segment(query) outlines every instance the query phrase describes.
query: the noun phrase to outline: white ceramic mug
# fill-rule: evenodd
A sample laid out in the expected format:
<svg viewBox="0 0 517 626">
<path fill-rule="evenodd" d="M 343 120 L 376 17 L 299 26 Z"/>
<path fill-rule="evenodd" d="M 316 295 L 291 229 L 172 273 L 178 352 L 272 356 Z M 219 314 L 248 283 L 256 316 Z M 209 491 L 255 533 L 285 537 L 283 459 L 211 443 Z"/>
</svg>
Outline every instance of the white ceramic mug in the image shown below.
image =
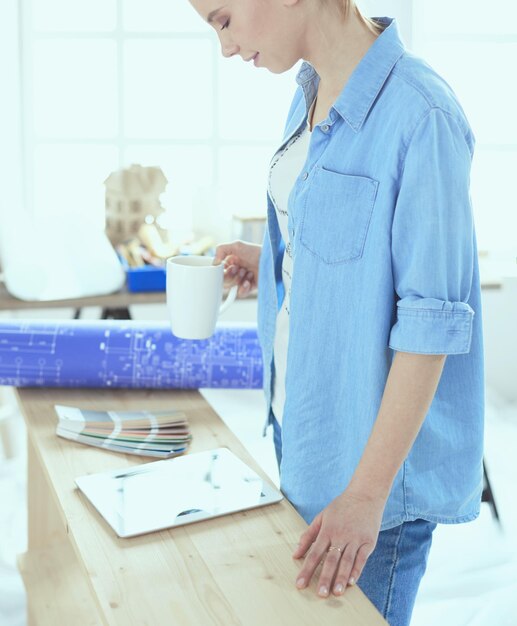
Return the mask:
<svg viewBox="0 0 517 626">
<path fill-rule="evenodd" d="M 167 304 L 172 332 L 178 337 L 186 339 L 207 339 L 214 333 L 218 316 L 234 302 L 237 294 L 238 285 L 232 286 L 224 303 L 221 305 L 224 277 L 224 264 L 213 265 L 213 257 L 194 255 L 170 257 L 167 261 L 167 274 L 166 278 Z"/>
</svg>

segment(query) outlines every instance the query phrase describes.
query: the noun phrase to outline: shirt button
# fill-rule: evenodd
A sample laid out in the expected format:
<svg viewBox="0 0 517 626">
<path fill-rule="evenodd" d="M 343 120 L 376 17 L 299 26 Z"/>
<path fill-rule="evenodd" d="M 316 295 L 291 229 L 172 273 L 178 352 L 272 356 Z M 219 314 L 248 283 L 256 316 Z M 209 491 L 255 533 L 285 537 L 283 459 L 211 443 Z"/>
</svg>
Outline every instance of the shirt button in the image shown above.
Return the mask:
<svg viewBox="0 0 517 626">
<path fill-rule="evenodd" d="M 321 127 L 322 131 L 326 133 L 327 132 L 329 131 L 330 127 L 330 126 L 326 124 Z"/>
<path fill-rule="evenodd" d="M 308 173 L 306 172 L 302 175 L 302 179 L 305 180 L 307 180 L 308 176 Z"/>
</svg>

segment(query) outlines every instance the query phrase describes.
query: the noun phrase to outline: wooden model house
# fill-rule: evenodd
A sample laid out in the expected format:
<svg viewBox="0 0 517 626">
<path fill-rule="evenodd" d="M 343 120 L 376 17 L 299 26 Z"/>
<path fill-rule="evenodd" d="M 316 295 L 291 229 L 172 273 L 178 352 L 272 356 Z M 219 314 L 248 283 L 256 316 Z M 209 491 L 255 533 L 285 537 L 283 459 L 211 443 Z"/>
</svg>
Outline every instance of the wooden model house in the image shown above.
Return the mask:
<svg viewBox="0 0 517 626">
<path fill-rule="evenodd" d="M 106 189 L 105 203 L 106 209 L 106 233 L 112 244 L 116 245 L 136 236 L 140 227 L 145 222 L 147 215 L 155 218 L 163 212 L 159 197 L 164 190 L 168 182 L 160 167 L 144 167 L 134 163 L 130 167 L 111 173 L 104 182 Z"/>
</svg>

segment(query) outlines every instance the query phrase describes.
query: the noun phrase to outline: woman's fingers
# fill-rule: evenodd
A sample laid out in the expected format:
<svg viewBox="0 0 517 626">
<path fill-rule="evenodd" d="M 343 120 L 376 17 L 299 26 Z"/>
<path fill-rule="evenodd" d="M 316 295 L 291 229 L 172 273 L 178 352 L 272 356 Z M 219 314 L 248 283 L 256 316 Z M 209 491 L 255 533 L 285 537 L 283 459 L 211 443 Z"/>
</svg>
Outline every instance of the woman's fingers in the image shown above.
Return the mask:
<svg viewBox="0 0 517 626">
<path fill-rule="evenodd" d="M 259 269 L 258 264 L 260 257 L 261 246 L 254 244 L 248 244 L 239 240 L 228 244 L 220 244 L 216 248 L 213 265 L 222 264 L 224 269 L 225 286 L 236 285 L 242 286 L 239 295 L 245 295 L 258 284 L 258 273 Z M 247 280 L 249 285 L 242 284 Z"/>
<path fill-rule="evenodd" d="M 333 584 L 333 590 L 336 595 L 343 593 L 348 583 L 355 560 L 357 551 L 357 545 L 348 543 L 347 545 L 339 556 L 340 557 L 338 563 L 334 568 L 332 572 L 332 578 L 328 577 L 322 582 L 320 578 L 320 590 L 322 585 L 325 585 L 327 590 L 327 596 L 332 589 Z M 330 558 L 330 554 L 327 558 Z"/>
<path fill-rule="evenodd" d="M 314 520 L 302 537 L 293 557 L 298 558 L 307 550 L 308 541 L 314 541 L 314 545 L 310 548 L 296 582 L 297 588 L 304 588 L 308 586 L 318 564 L 323 556 L 323 567 L 318 576 L 317 590 L 320 596 L 327 597 L 332 591 L 337 595 L 343 592 L 347 586 L 355 583 L 361 575 L 365 564 L 374 548 L 378 537 L 384 503 L 368 497 L 363 498 L 351 492 L 345 491 L 331 502 Z"/>
<path fill-rule="evenodd" d="M 225 272 L 225 284 L 228 286 L 239 285 L 238 293 L 238 297 L 245 297 L 255 285 L 255 278 L 254 273 L 238 266 L 239 265 L 230 265 Z"/>
<path fill-rule="evenodd" d="M 348 544 L 343 548 L 338 543 L 321 540 L 317 540 L 310 548 L 306 556 L 304 564 L 297 577 L 296 586 L 300 589 L 308 586 L 319 564 L 323 562 L 323 567 L 319 577 L 317 588 L 318 595 L 322 597 L 328 597 L 331 592 L 335 595 L 342 595 L 347 587 L 355 584 L 358 580 L 371 553 L 369 544 L 364 544 L 358 548 L 356 544 Z"/>
<path fill-rule="evenodd" d="M 213 264 L 218 264 L 224 261 L 229 257 L 237 258 L 237 254 L 241 248 L 240 242 L 234 242 L 227 244 L 221 244 L 216 247 L 215 252 Z"/>
<path fill-rule="evenodd" d="M 305 588 L 310 582 L 315 571 L 325 555 L 329 544 L 328 542 L 320 539 L 311 546 L 305 558 L 303 566 L 298 575 L 296 582 L 296 586 L 300 589 Z"/>
<path fill-rule="evenodd" d="M 237 262 L 233 261 L 232 262 L 226 261 L 225 270 L 225 275 L 236 276 L 240 280 L 249 273 L 253 276 L 253 272 L 249 272 L 245 267 L 240 266 Z"/>
<path fill-rule="evenodd" d="M 240 292 L 240 296 L 243 297 L 247 296 L 253 287 L 254 287 L 255 279 L 253 272 L 247 272 L 241 284 Z"/>
<path fill-rule="evenodd" d="M 358 548 L 355 547 L 350 549 L 346 549 L 340 561 L 338 570 L 335 578 L 333 591 L 335 595 L 341 595 L 348 585 L 354 585 L 359 578 L 370 554 L 370 549 L 368 544 L 364 544 Z"/>
<path fill-rule="evenodd" d="M 214 257 L 213 261 L 213 265 L 217 265 L 221 263 L 225 260 L 229 253 L 228 246 L 221 245 L 216 248 Z"/>
<path fill-rule="evenodd" d="M 318 594 L 323 597 L 327 597 L 332 589 L 332 585 L 342 558 L 344 557 L 347 550 L 339 546 L 331 545 L 328 549 L 326 554 L 324 557 L 324 562 L 318 584 Z"/>
<path fill-rule="evenodd" d="M 238 297 L 242 298 L 248 295 L 248 294 L 250 290 L 250 283 L 247 281 L 243 281 L 240 285 L 237 293 Z"/>
<path fill-rule="evenodd" d="M 222 264 L 227 268 L 230 264 L 235 263 L 239 261 L 239 257 L 235 255 L 235 253 L 226 246 L 219 246 L 216 250 L 213 260 L 213 265 L 217 265 Z"/>
<path fill-rule="evenodd" d="M 348 544 L 344 547 L 334 543 L 330 545 L 328 541 L 317 540 L 310 548 L 296 582 L 296 586 L 301 589 L 309 585 L 312 577 L 319 564 L 323 561 L 323 566 L 318 583 L 318 595 L 327 598 L 332 591 L 336 595 L 343 594 L 347 586 L 355 584 L 360 576 L 371 551 L 368 545 L 364 544 L 358 548 L 356 544 Z"/>
<path fill-rule="evenodd" d="M 235 265 L 230 265 L 225 267 L 224 274 L 224 280 L 226 285 L 231 286 L 240 282 L 236 278 L 239 271 L 239 267 Z"/>
<path fill-rule="evenodd" d="M 296 559 L 302 557 L 316 540 L 321 527 L 321 522 L 322 518 L 320 513 L 312 522 L 305 532 L 300 536 L 300 540 L 298 545 L 295 550 L 292 556 Z"/>
<path fill-rule="evenodd" d="M 363 544 L 359 549 L 357 553 L 354 565 L 349 580 L 349 584 L 352 585 L 356 583 L 361 575 L 365 565 L 369 557 L 373 551 L 373 547 L 367 544 Z"/>
</svg>

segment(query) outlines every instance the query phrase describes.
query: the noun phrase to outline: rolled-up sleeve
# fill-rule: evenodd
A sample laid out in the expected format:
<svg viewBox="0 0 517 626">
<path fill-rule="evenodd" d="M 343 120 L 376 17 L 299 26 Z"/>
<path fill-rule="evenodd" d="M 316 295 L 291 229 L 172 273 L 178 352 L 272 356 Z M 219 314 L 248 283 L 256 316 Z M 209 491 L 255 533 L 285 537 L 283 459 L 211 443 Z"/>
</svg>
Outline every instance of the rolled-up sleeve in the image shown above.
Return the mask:
<svg viewBox="0 0 517 626">
<path fill-rule="evenodd" d="M 473 218 L 470 197 L 470 173 L 474 140 L 468 129 L 464 131 L 452 115 L 438 108 L 431 108 L 419 123 L 410 141 L 404 160 L 400 188 L 395 208 L 392 229 L 392 266 L 395 290 L 397 295 L 396 318 L 389 337 L 389 346 L 393 350 L 426 354 L 462 354 L 470 351 L 474 311 L 468 303 L 473 277 L 475 246 Z"/>
</svg>

